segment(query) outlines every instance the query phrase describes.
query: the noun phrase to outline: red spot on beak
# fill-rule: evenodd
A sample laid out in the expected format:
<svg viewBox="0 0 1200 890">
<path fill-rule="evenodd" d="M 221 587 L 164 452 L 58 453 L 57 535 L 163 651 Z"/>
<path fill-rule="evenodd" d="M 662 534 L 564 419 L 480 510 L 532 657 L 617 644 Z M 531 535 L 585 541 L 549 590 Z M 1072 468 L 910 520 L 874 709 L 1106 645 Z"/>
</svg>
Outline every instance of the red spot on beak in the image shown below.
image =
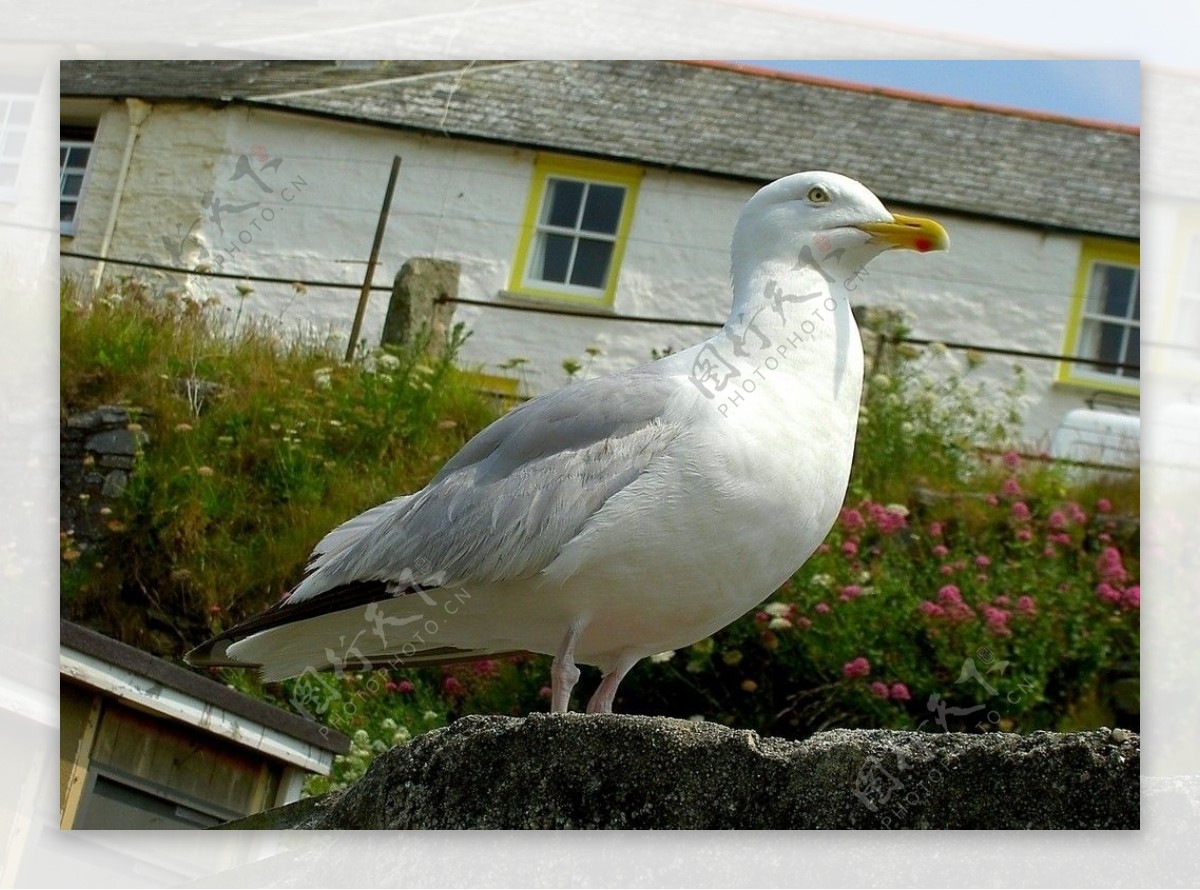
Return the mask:
<svg viewBox="0 0 1200 890">
<path fill-rule="evenodd" d="M 919 252 L 928 252 L 932 247 L 932 243 L 929 239 L 921 238 L 914 242 L 915 249 Z"/>
</svg>

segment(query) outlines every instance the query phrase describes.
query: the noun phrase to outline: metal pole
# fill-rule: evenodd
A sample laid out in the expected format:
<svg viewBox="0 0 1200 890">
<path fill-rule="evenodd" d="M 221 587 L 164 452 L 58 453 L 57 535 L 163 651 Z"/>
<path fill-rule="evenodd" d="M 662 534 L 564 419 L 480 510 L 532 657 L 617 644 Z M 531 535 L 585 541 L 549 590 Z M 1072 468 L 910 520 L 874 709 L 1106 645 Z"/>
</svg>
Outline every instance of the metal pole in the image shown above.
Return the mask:
<svg viewBox="0 0 1200 890">
<path fill-rule="evenodd" d="M 396 182 L 401 164 L 401 156 L 395 154 L 382 206 L 380 213 L 366 272 L 351 331 L 345 359 L 346 363 L 352 360 L 360 332 L 371 288 L 375 268 L 380 250 Z"/>
</svg>

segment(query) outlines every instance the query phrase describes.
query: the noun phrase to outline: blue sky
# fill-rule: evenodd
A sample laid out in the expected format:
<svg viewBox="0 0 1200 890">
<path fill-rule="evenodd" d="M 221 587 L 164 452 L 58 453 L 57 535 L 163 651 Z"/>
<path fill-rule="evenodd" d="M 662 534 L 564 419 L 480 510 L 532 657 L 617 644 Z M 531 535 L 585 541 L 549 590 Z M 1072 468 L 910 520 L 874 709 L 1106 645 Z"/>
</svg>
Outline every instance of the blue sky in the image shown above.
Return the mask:
<svg viewBox="0 0 1200 890">
<path fill-rule="evenodd" d="M 821 61 L 803 60 L 799 61 L 750 61 L 749 64 L 870 85 L 904 89 L 932 95 L 1132 125 L 1140 124 L 1140 66 L 1137 61 L 1063 60 L 1005 61 Z"/>
</svg>

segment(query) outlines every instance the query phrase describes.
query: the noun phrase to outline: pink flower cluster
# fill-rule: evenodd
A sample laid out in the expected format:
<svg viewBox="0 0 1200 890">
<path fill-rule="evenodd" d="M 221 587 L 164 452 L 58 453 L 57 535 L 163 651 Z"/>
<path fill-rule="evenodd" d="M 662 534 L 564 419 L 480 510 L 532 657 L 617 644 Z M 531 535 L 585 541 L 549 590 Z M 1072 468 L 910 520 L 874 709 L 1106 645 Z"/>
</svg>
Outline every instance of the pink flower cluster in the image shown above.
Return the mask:
<svg viewBox="0 0 1200 890">
<path fill-rule="evenodd" d="M 844 602 L 848 602 L 863 595 L 863 588 L 859 585 L 852 584 L 843 587 L 839 596 L 839 599 Z"/>
<path fill-rule="evenodd" d="M 1012 632 L 1007 623 L 1011 615 L 1009 611 L 993 606 L 986 605 L 982 609 L 985 623 L 989 631 L 999 636 L 1011 636 Z"/>
<path fill-rule="evenodd" d="M 895 682 L 890 685 L 882 681 L 875 681 L 870 684 L 870 690 L 872 694 L 879 698 L 886 700 L 907 701 L 911 699 L 911 695 L 907 686 L 903 683 L 899 682 Z"/>
<path fill-rule="evenodd" d="M 1001 489 L 1001 494 L 1007 498 L 1017 498 L 1021 496 L 1023 492 L 1019 483 L 1016 478 L 1010 477 L 1003 482 Z"/>
<path fill-rule="evenodd" d="M 1140 585 L 1125 586 L 1129 579 L 1120 551 L 1111 545 L 1102 550 L 1097 562 L 1097 572 L 1101 580 L 1096 586 L 1095 593 L 1102 600 L 1125 610 L 1140 609 Z"/>
<path fill-rule="evenodd" d="M 870 663 L 866 657 L 859 656 L 844 664 L 843 669 L 843 676 L 847 678 L 855 678 L 867 676 L 870 672 L 871 668 Z"/>
<path fill-rule="evenodd" d="M 891 535 L 907 527 L 907 510 L 893 506 L 888 506 L 872 501 L 863 501 L 857 508 L 845 507 L 841 512 L 839 521 L 843 530 L 852 535 L 856 535 L 873 527 L 885 535 Z"/>
<path fill-rule="evenodd" d="M 1108 546 L 1102 550 L 1098 561 L 1097 568 L 1101 581 L 1113 584 L 1124 584 L 1127 579 L 1127 575 L 1120 552 L 1116 547 Z"/>
<path fill-rule="evenodd" d="M 1010 621 L 1014 615 L 1029 619 L 1037 613 L 1036 603 L 1032 597 L 1025 595 L 1018 598 L 1015 610 L 1011 608 L 1011 597 L 1001 593 L 990 603 L 980 604 L 984 624 L 990 632 L 999 636 L 1012 636 Z M 974 609 L 964 601 L 960 588 L 949 583 L 938 590 L 936 602 L 926 599 L 918 607 L 922 614 L 929 618 L 945 620 L 949 624 L 960 624 L 972 621 L 977 617 Z"/>
<path fill-rule="evenodd" d="M 848 532 L 855 534 L 863 530 L 866 526 L 866 522 L 862 514 L 859 510 L 852 508 L 843 508 L 840 517 L 840 521 L 843 528 Z"/>
<path fill-rule="evenodd" d="M 939 589 L 937 596 L 937 603 L 926 599 L 919 607 L 923 614 L 933 618 L 943 618 L 952 624 L 957 624 L 972 620 L 975 616 L 974 610 L 964 602 L 959 587 L 953 584 L 948 584 Z"/>
</svg>

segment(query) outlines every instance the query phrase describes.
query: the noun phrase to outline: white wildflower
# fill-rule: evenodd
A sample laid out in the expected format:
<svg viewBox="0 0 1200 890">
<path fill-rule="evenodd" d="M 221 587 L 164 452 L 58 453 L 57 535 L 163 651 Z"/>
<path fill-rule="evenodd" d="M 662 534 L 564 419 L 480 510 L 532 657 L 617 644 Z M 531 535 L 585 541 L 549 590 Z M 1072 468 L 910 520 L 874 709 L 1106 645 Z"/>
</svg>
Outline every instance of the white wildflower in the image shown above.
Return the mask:
<svg viewBox="0 0 1200 890">
<path fill-rule="evenodd" d="M 824 573 L 820 573 L 813 576 L 812 581 L 813 585 L 825 588 L 830 588 L 833 583 L 833 578 L 828 574 Z"/>
<path fill-rule="evenodd" d="M 400 367 L 401 362 L 399 358 L 389 353 L 383 353 L 378 356 L 377 361 L 377 365 L 387 370 L 394 370 Z"/>
<path fill-rule="evenodd" d="M 763 611 L 774 618 L 782 617 L 788 614 L 791 609 L 791 604 L 780 602 L 772 602 L 763 606 Z"/>
<path fill-rule="evenodd" d="M 886 506 L 885 508 L 888 512 L 905 517 L 909 516 L 910 512 L 908 508 L 905 505 L 897 503 L 893 503 Z"/>
<path fill-rule="evenodd" d="M 329 389 L 332 385 L 332 378 L 333 368 L 321 368 L 313 371 L 313 376 L 315 387 L 322 389 Z"/>
<path fill-rule="evenodd" d="M 791 629 L 793 626 L 791 621 L 783 617 L 772 618 L 768 624 L 768 628 L 774 631 Z"/>
<path fill-rule="evenodd" d="M 668 650 L 650 656 L 650 661 L 653 663 L 665 663 L 671 660 L 676 654 L 675 650 Z"/>
</svg>

